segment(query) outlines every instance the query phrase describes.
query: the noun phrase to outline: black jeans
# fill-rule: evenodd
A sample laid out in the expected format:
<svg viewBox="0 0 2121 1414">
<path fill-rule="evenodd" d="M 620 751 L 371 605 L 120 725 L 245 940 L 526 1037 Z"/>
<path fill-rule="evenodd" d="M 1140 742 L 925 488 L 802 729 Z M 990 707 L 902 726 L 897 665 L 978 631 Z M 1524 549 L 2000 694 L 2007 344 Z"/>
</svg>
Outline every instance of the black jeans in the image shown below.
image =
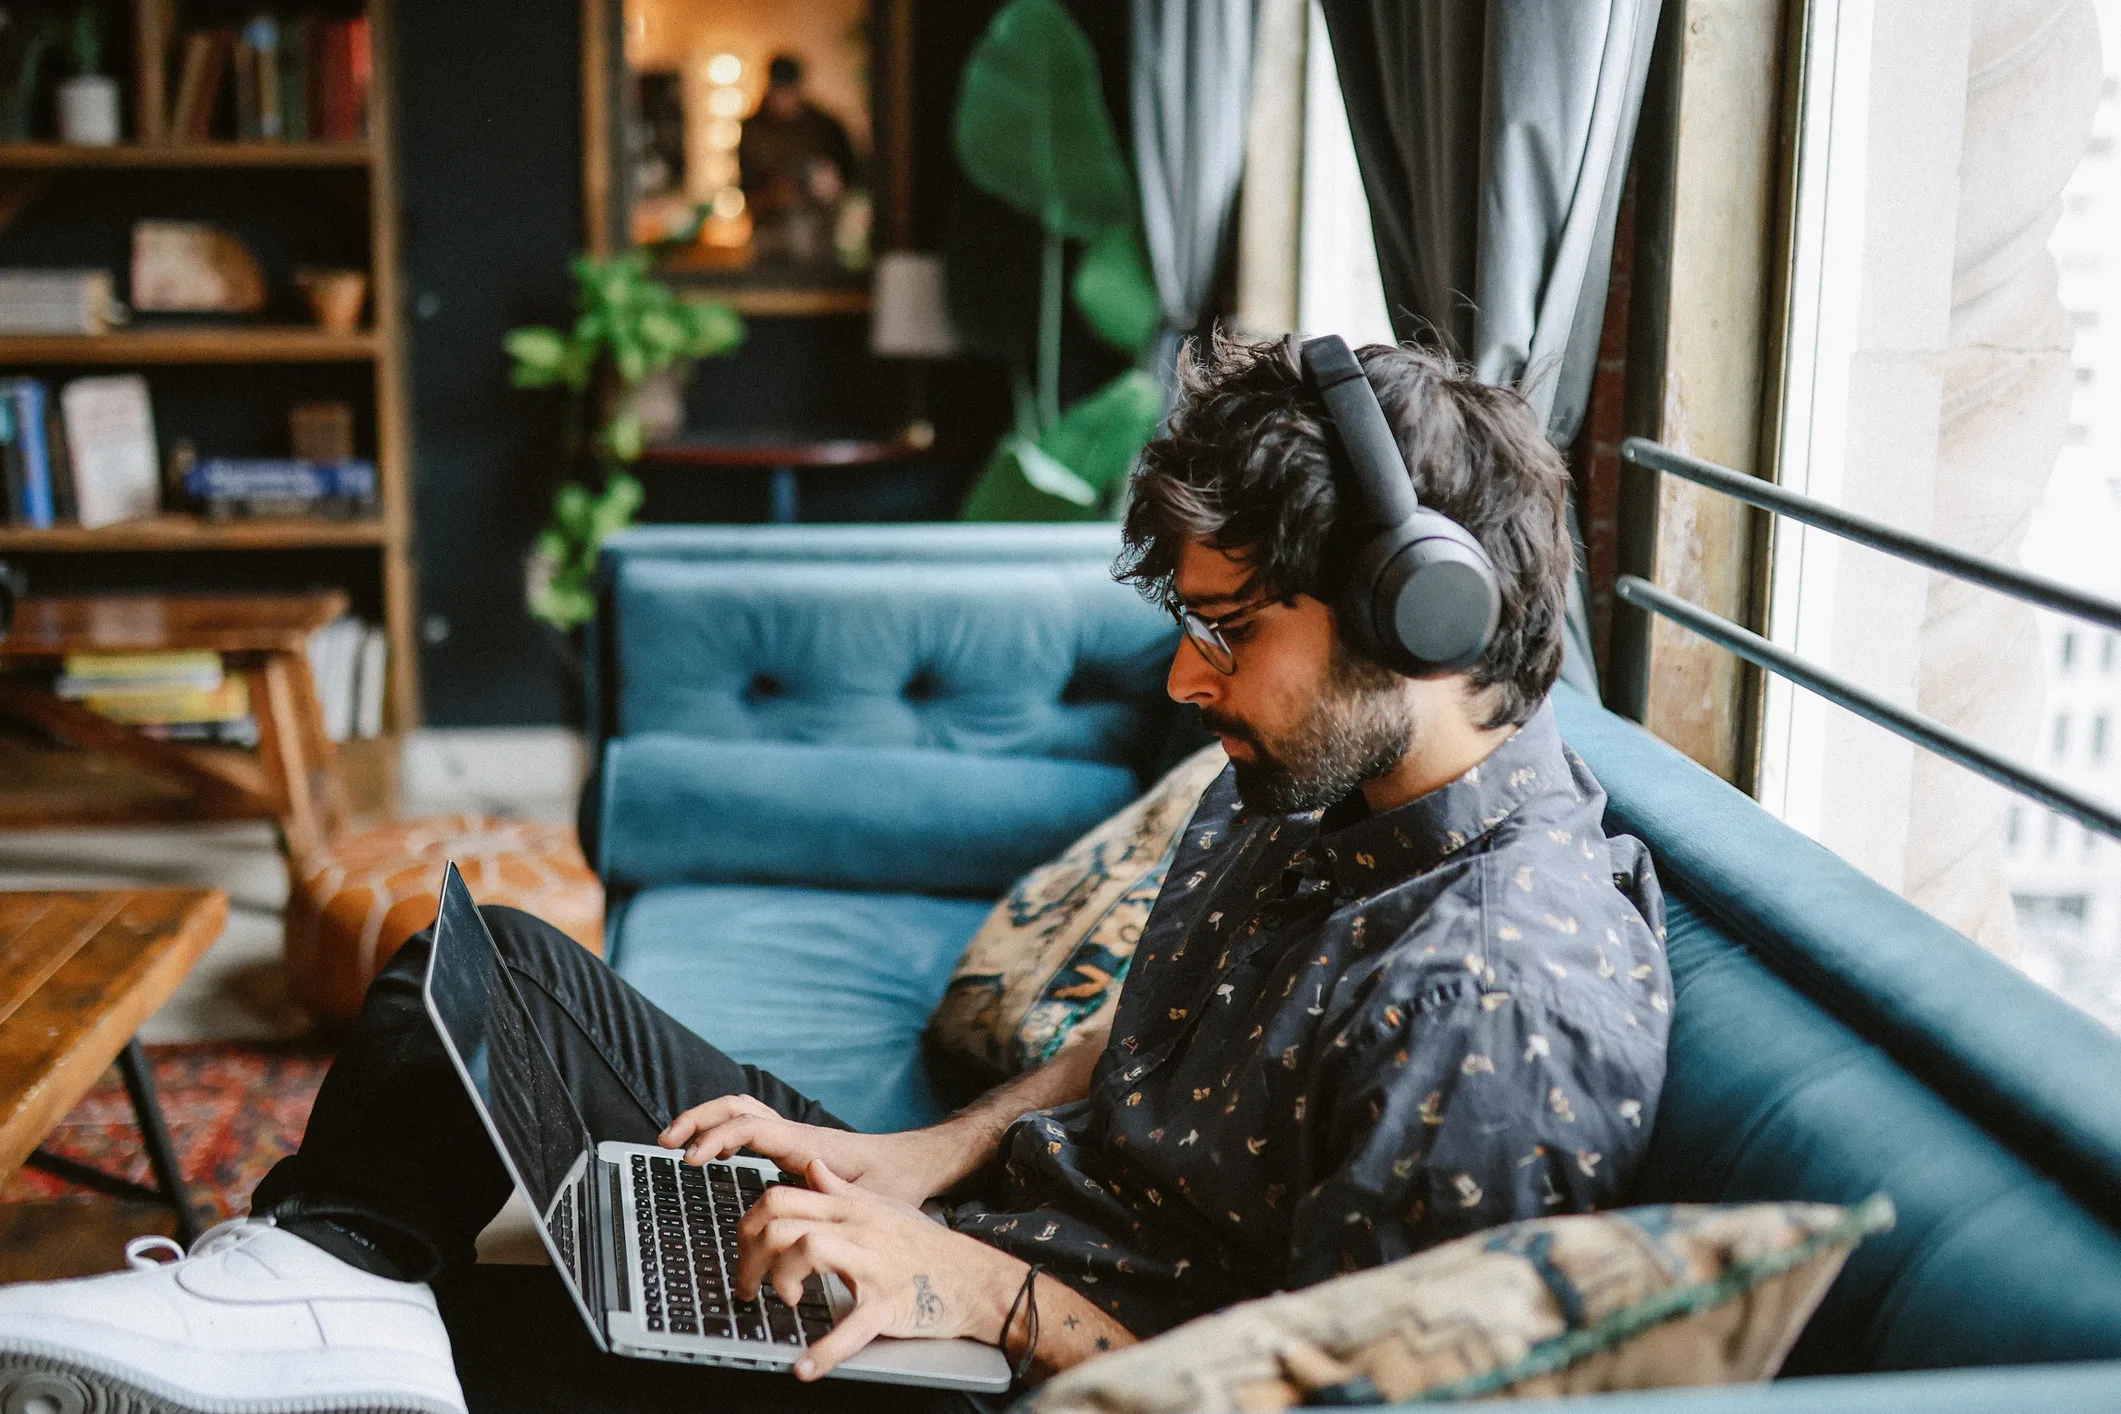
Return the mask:
<svg viewBox="0 0 2121 1414">
<path fill-rule="evenodd" d="M 421 987 L 432 938 L 424 932 L 410 940 L 380 973 L 319 1092 L 300 1150 L 274 1167 L 254 1192 L 251 1210 L 305 1231 L 323 1215 L 375 1244 L 376 1256 L 365 1261 L 360 1248 L 324 1243 L 351 1261 L 395 1276 L 432 1274 L 472 1410 L 655 1411 L 710 1398 L 723 1410 L 944 1411 L 980 1408 L 964 1396 L 832 1380 L 805 1388 L 790 1377 L 715 1370 L 610 1356 L 596 1351 L 555 1273 L 543 1268 L 477 1267 L 474 1240 L 507 1200 L 512 1185 L 425 1011 Z M 742 1092 L 803 1123 L 847 1127 L 773 1075 L 734 1061 L 683 1027 L 556 928 L 518 910 L 489 906 L 480 911 L 594 1138 L 650 1144 L 679 1112 L 714 1098 Z"/>
</svg>

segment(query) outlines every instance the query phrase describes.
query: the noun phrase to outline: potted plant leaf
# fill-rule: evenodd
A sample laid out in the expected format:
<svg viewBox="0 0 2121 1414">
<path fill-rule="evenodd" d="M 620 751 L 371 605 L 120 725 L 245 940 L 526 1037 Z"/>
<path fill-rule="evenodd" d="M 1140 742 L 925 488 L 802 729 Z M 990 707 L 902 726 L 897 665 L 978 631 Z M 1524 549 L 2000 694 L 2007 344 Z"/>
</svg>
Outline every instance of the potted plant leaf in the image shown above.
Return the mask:
<svg viewBox="0 0 2121 1414">
<path fill-rule="evenodd" d="M 1001 439 L 963 508 L 963 518 L 977 520 L 1083 520 L 1109 517 L 1119 511 L 1128 471 L 1163 416 L 1163 394 L 1158 380 L 1143 366 L 1160 330 L 1160 304 L 1148 270 L 1135 182 L 1104 106 L 1097 61 L 1089 40 L 1056 0 L 1013 0 L 993 20 L 968 61 L 960 86 L 952 137 L 959 166 L 973 186 L 1031 224 L 1031 240 L 1014 243 L 997 231 L 955 230 L 948 255 L 952 316 L 972 349 L 1002 360 L 1010 370 L 1014 426 Z M 1069 301 L 1098 339 L 1134 359 L 1134 366 L 1064 409 L 1061 404 L 1062 316 Z M 1072 246 L 1076 258 L 1072 281 L 1066 273 Z"/>
<path fill-rule="evenodd" d="M 647 274 L 646 257 L 635 253 L 602 259 L 583 254 L 572 263 L 579 315 L 568 330 L 533 325 L 510 331 L 503 342 L 513 362 L 512 381 L 518 388 L 564 388 L 566 397 L 561 453 L 565 479 L 554 495 L 552 519 L 534 543 L 526 570 L 526 603 L 533 616 L 569 633 L 595 616 L 593 578 L 600 546 L 609 535 L 631 523 L 642 502 L 642 485 L 626 468 L 641 456 L 645 435 L 640 400 L 644 383 L 697 358 L 725 355 L 741 345 L 746 329 L 733 308 L 720 302 L 685 299 Z"/>
</svg>

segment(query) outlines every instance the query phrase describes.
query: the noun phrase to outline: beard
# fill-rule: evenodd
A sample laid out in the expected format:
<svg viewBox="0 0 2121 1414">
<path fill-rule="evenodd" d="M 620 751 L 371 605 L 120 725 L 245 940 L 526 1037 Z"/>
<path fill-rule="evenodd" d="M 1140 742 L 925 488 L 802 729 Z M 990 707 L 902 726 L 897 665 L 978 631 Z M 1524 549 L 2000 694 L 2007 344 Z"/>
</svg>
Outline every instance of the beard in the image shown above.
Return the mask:
<svg viewBox="0 0 2121 1414">
<path fill-rule="evenodd" d="M 1242 722 L 1203 708 L 1202 718 L 1211 730 L 1251 745 L 1251 761 L 1232 760 L 1238 793 L 1246 809 L 1278 814 L 1314 810 L 1335 804 L 1366 782 L 1397 767 L 1411 746 L 1416 728 L 1415 708 L 1402 691 L 1403 677 L 1335 642 L 1324 686 L 1302 721 L 1292 731 L 1270 738 Z"/>
</svg>

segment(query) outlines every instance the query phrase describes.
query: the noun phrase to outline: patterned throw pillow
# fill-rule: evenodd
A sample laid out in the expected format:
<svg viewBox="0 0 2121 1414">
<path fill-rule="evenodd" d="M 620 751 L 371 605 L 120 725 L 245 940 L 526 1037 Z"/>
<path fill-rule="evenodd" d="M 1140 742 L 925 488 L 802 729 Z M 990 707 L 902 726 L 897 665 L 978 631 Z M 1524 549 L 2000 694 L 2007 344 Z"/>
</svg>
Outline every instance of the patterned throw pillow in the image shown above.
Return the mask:
<svg viewBox="0 0 2121 1414">
<path fill-rule="evenodd" d="M 1649 1207 L 1518 1222 L 1454 1241 L 1386 1266 L 1231 1308 L 1061 1374 L 1020 1407 L 1017 1414 L 1164 1414 L 1168 1411 L 1261 1411 L 1300 1405 L 1444 1401 L 1496 1395 L 1551 1396 L 1761 1380 L 1773 1374 L 1857 1241 L 1892 1224 L 1892 1205 L 1882 1193 L 1853 1208 L 1801 1203 Z"/>
<path fill-rule="evenodd" d="M 994 909 L 969 944 L 929 1025 L 930 1041 L 945 1055 L 992 1081 L 1034 1068 L 1058 1052 L 1076 1030 L 1114 1008 L 1136 943 L 1164 878 L 1176 842 L 1203 794 L 1227 763 L 1220 745 L 1204 748 L 1173 768 L 1147 794 L 1082 837 L 1055 859 L 1024 876 Z"/>
</svg>

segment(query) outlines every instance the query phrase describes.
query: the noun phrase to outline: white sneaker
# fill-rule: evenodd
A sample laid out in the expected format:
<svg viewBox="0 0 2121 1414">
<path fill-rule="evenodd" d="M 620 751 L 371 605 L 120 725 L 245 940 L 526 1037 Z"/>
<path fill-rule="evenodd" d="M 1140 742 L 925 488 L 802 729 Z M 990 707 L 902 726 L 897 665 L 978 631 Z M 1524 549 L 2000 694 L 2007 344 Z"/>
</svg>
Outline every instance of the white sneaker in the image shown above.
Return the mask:
<svg viewBox="0 0 2121 1414">
<path fill-rule="evenodd" d="M 18 1414 L 466 1414 L 447 1336 L 429 1287 L 367 1274 L 265 1220 L 239 1219 L 213 1227 L 195 1242 L 188 1256 L 168 1237 L 140 1237 L 126 1244 L 129 1271 L 73 1280 L 0 1286 L 0 1410 Z M 160 1248 L 177 1255 L 163 1263 L 147 1255 Z"/>
</svg>

